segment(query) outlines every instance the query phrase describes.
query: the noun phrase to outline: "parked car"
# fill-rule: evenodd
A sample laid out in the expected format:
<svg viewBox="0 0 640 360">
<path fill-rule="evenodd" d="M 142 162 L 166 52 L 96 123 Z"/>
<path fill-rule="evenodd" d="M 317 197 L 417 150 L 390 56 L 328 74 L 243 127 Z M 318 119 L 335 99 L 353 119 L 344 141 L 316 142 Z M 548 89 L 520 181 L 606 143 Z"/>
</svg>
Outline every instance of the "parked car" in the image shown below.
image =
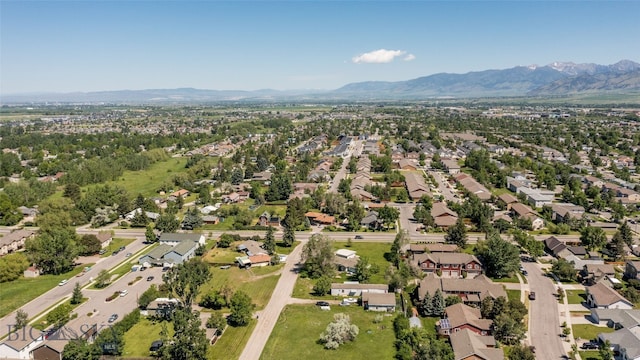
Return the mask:
<svg viewBox="0 0 640 360">
<path fill-rule="evenodd" d="M 319 301 L 315 303 L 317 304 L 315 305 L 320 306 L 329 306 L 329 303 L 326 301 Z"/>
<path fill-rule="evenodd" d="M 123 297 L 127 295 L 128 294 L 128 290 L 125 289 L 125 290 L 120 291 L 120 297 Z"/>
<path fill-rule="evenodd" d="M 230 268 L 232 266 L 228 265 L 223 265 L 219 267 L 221 268 L 219 269 L 225 270 Z"/>
<path fill-rule="evenodd" d="M 109 323 L 112 323 L 118 319 L 118 315 L 114 313 L 114 314 L 111 315 L 108 320 Z"/>
<path fill-rule="evenodd" d="M 118 250 L 119 251 L 124 251 L 125 250 L 125 246 L 121 246 Z"/>
<path fill-rule="evenodd" d="M 147 281 L 152 281 L 154 278 L 154 276 L 148 276 L 147 279 Z"/>
<path fill-rule="evenodd" d="M 126 254 L 126 256 L 127 258 L 131 256 L 133 254 L 129 252 L 129 253 Z"/>
<path fill-rule="evenodd" d="M 359 235 L 357 235 L 353 238 L 358 239 L 363 239 L 363 236 Z"/>
<path fill-rule="evenodd" d="M 525 276 L 528 276 L 528 272 L 526 270 L 522 270 L 522 274 Z"/>
<path fill-rule="evenodd" d="M 100 255 L 102 255 L 106 253 L 106 249 L 102 249 L 97 253 Z"/>
<path fill-rule="evenodd" d="M 58 285 L 58 286 L 62 286 L 66 284 L 68 281 L 67 279 L 64 279 L 60 281 Z"/>
<path fill-rule="evenodd" d="M 591 342 L 586 342 L 582 344 L 581 348 L 583 349 L 590 350 L 595 350 L 599 349 L 599 344 L 596 342 L 589 341 Z"/>
<path fill-rule="evenodd" d="M 536 293 L 532 291 L 533 292 L 530 292 L 528 297 L 530 301 L 531 300 L 535 300 L 536 298 Z"/>
</svg>

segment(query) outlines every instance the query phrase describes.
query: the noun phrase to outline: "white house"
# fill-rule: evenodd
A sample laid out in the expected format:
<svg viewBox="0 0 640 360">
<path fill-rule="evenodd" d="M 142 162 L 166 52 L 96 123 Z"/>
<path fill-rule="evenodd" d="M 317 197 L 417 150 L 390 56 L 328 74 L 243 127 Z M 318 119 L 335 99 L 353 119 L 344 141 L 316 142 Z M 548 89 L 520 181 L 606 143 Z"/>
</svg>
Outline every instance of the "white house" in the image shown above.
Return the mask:
<svg viewBox="0 0 640 360">
<path fill-rule="evenodd" d="M 600 282 L 592 286 L 586 287 L 587 293 L 587 303 L 591 308 L 606 309 L 632 309 L 634 305 L 630 301 L 623 297 L 616 291 L 602 282 Z"/>
<path fill-rule="evenodd" d="M 44 341 L 44 339 L 41 331 L 30 326 L 27 326 L 10 334 L 3 343 L 0 343 L 0 359 L 31 359 L 30 353 L 33 350 Z"/>
<path fill-rule="evenodd" d="M 159 243 L 162 244 L 167 244 L 165 245 L 175 246 L 182 242 L 186 241 L 190 241 L 195 242 L 203 246 L 204 246 L 206 240 L 204 234 L 192 233 L 164 233 L 160 236 Z"/>
<path fill-rule="evenodd" d="M 350 282 L 346 282 L 344 283 L 333 283 L 331 286 L 331 296 L 359 296 L 365 293 L 388 293 L 388 285 L 384 284 L 365 284 Z"/>
</svg>

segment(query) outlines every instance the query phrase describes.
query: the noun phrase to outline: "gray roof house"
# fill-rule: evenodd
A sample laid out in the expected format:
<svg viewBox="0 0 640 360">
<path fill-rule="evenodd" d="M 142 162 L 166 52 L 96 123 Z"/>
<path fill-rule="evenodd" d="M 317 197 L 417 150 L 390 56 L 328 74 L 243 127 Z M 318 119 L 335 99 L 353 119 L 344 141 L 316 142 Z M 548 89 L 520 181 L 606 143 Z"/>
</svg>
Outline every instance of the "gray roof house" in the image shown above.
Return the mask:
<svg viewBox="0 0 640 360">
<path fill-rule="evenodd" d="M 369 292 L 362 294 L 362 304 L 365 310 L 376 311 L 386 311 L 391 312 L 395 311 L 396 304 L 396 300 L 395 293 L 372 293 Z"/>
<path fill-rule="evenodd" d="M 463 330 L 451 334 L 450 339 L 454 354 L 454 359 L 457 360 L 478 359 L 487 360 L 501 360 L 505 359 L 503 350 L 497 347 L 496 340 L 491 336 L 487 336 L 479 335 L 468 329 L 461 329 Z"/>
<path fill-rule="evenodd" d="M 193 233 L 164 233 L 160 236 L 159 243 L 164 244 L 175 246 L 184 241 L 190 241 L 195 242 L 201 245 L 205 245 L 205 237 L 203 234 Z"/>
<path fill-rule="evenodd" d="M 170 261 L 176 264 L 182 264 L 190 259 L 195 256 L 195 252 L 199 245 L 198 243 L 190 241 L 185 241 L 171 248 L 168 252 L 163 255 L 163 260 Z"/>
</svg>

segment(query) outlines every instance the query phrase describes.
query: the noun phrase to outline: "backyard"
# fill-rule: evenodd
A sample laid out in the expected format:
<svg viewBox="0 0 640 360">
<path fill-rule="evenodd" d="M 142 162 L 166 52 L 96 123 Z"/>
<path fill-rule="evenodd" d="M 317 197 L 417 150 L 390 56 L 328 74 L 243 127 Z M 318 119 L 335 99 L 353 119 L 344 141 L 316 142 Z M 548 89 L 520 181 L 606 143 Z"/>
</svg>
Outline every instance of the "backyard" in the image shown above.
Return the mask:
<svg viewBox="0 0 640 360">
<path fill-rule="evenodd" d="M 122 355 L 125 357 L 145 357 L 149 356 L 149 349 L 153 341 L 161 339 L 160 333 L 162 330 L 162 323 L 166 324 L 167 331 L 169 337 L 172 337 L 174 333 L 173 325 L 169 322 L 164 322 L 154 321 L 144 317 L 141 317 L 140 321 L 124 334 L 124 341 L 125 343 Z"/>
<path fill-rule="evenodd" d="M 586 300 L 586 294 L 584 290 L 566 290 L 566 294 L 568 303 L 571 304 L 580 304 L 584 301 Z"/>
<path fill-rule="evenodd" d="M 613 328 L 597 326 L 589 324 L 575 324 L 572 326 L 573 336 L 576 338 L 591 340 L 596 339 L 599 333 L 609 333 L 614 331 Z"/>
<path fill-rule="evenodd" d="M 312 305 L 287 305 L 281 314 L 261 356 L 261 360 L 268 360 L 272 359 L 287 360 L 305 359 L 305 360 L 334 358 L 343 360 L 362 359 L 365 353 L 367 359 L 393 359 L 395 351 L 394 345 L 395 337 L 392 324 L 393 316 L 382 313 L 383 319 L 381 323 L 374 323 L 374 318 L 381 313 L 368 312 L 357 306 L 341 307 L 335 307 L 330 311 L 323 311 Z M 350 316 L 352 323 L 359 327 L 359 333 L 355 341 L 342 345 L 336 350 L 326 350 L 318 341 L 319 336 L 333 319 L 334 313 L 344 313 Z"/>
</svg>

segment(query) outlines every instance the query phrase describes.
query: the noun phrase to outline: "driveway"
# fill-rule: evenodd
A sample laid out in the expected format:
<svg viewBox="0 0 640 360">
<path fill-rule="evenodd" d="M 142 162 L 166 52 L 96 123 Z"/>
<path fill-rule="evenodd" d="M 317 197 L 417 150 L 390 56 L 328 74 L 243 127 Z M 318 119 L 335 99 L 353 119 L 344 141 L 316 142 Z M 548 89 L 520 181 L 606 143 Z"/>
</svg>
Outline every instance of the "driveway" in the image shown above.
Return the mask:
<svg viewBox="0 0 640 360">
<path fill-rule="evenodd" d="M 530 301 L 529 320 L 529 336 L 531 343 L 536 349 L 536 358 L 545 360 L 560 359 L 562 355 L 566 355 L 562 340 L 559 336 L 561 332 L 557 298 L 555 297 L 556 287 L 552 281 L 543 274 L 537 264 L 533 263 L 524 263 L 523 265 L 528 273 L 528 282 L 530 290 L 536 293 L 536 300 Z"/>
</svg>

